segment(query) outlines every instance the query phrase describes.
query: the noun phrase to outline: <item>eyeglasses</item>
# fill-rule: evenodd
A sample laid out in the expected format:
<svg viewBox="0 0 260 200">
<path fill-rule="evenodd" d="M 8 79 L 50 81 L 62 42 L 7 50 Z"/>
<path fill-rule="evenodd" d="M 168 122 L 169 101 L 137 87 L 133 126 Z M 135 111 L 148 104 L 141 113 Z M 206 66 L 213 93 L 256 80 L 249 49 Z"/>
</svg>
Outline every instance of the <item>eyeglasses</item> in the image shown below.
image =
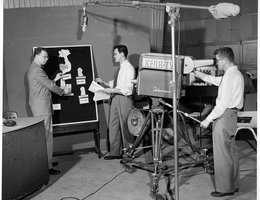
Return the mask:
<svg viewBox="0 0 260 200">
<path fill-rule="evenodd" d="M 45 55 L 40 55 L 45 59 L 49 59 L 49 57 Z"/>
<path fill-rule="evenodd" d="M 225 59 L 226 58 L 220 58 L 216 59 L 216 62 L 218 62 Z"/>
</svg>

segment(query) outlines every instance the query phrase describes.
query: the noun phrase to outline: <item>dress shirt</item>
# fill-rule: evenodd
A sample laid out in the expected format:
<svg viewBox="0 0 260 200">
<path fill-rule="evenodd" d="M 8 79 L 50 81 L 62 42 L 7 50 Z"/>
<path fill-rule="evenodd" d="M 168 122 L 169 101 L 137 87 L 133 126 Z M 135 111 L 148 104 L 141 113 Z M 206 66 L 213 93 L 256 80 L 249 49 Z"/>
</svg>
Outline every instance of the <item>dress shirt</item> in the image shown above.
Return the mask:
<svg viewBox="0 0 260 200">
<path fill-rule="evenodd" d="M 117 77 L 117 81 L 116 88 L 120 90 L 124 96 L 128 96 L 133 94 L 133 83 L 130 81 L 135 79 L 135 70 L 134 68 L 128 60 L 125 60 L 124 62 L 120 64 L 120 67 L 119 72 Z M 110 88 L 113 88 L 113 84 L 115 80 L 110 80 L 109 83 Z"/>
<path fill-rule="evenodd" d="M 216 101 L 216 105 L 212 111 L 207 117 L 206 119 L 210 122 L 211 122 L 221 116 L 227 108 L 235 108 L 240 109 L 243 107 L 244 95 L 244 81 L 243 76 L 240 71 L 239 71 L 237 66 L 233 66 L 229 68 L 225 72 L 224 76 L 218 77 L 211 76 L 209 75 L 204 75 L 202 78 L 204 81 L 212 84 L 218 86 L 218 95 Z M 198 72 L 195 73 L 197 74 L 199 78 L 200 76 Z"/>
</svg>

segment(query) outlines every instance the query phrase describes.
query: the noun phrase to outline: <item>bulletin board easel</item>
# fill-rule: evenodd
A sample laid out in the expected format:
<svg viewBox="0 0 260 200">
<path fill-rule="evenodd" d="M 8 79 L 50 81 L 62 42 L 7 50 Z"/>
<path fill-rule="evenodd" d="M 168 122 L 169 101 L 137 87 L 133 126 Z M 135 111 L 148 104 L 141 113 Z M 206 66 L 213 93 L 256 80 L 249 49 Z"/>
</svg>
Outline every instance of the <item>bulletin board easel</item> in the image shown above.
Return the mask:
<svg viewBox="0 0 260 200">
<path fill-rule="evenodd" d="M 94 95 L 88 89 L 94 77 L 93 54 L 91 45 L 74 45 L 70 46 L 43 46 L 47 50 L 49 58 L 47 63 L 45 64 L 44 69 L 51 80 L 54 79 L 57 73 L 62 72 L 64 77 L 56 82 L 56 84 L 61 87 L 68 85 L 70 85 L 72 95 L 66 96 L 60 96 L 53 93 L 52 95 L 53 119 L 53 130 L 54 136 L 62 136 L 90 132 L 94 132 L 95 145 L 96 151 L 100 156 L 99 140 L 100 140 L 98 115 L 97 104 L 93 99 Z"/>
</svg>

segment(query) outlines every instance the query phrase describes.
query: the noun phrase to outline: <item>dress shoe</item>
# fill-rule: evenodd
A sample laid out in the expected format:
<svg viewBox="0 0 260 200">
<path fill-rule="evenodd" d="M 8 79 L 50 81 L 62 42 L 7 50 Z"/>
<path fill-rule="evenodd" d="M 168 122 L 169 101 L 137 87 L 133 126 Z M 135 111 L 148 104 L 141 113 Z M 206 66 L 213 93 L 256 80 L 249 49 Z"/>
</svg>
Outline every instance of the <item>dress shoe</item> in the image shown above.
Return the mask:
<svg viewBox="0 0 260 200">
<path fill-rule="evenodd" d="M 54 167 L 58 165 L 60 163 L 56 162 L 52 162 L 52 166 Z"/>
<path fill-rule="evenodd" d="M 50 169 L 49 170 L 49 174 L 52 175 L 56 175 L 62 173 L 58 170 L 56 170 L 52 168 Z"/>
<path fill-rule="evenodd" d="M 215 197 L 219 197 L 230 196 L 234 195 L 234 192 L 224 193 L 219 192 L 215 191 L 216 192 L 212 192 L 211 195 L 211 196 Z"/>
<path fill-rule="evenodd" d="M 122 159 L 122 156 L 115 156 L 107 155 L 109 156 L 105 156 L 104 159 L 107 160 L 120 159 Z"/>
</svg>

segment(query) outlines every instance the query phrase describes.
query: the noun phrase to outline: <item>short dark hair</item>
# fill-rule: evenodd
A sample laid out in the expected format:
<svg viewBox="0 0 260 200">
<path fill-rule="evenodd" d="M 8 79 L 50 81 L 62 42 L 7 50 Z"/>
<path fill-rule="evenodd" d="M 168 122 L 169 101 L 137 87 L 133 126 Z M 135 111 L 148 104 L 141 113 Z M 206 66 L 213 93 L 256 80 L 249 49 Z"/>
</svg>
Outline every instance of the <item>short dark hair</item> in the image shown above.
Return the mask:
<svg viewBox="0 0 260 200">
<path fill-rule="evenodd" d="M 113 50 L 118 49 L 118 52 L 121 53 L 123 52 L 125 57 L 127 58 L 128 54 L 128 50 L 126 46 L 124 45 L 117 45 L 115 46 L 114 46 Z"/>
<path fill-rule="evenodd" d="M 224 47 L 217 49 L 214 51 L 214 55 L 218 55 L 217 54 L 220 56 L 227 58 L 230 62 L 234 62 L 234 53 L 232 49 L 233 48 L 227 47 Z"/>
<path fill-rule="evenodd" d="M 36 47 L 33 52 L 33 57 L 34 57 L 39 54 L 43 51 L 47 52 L 46 48 L 40 47 Z"/>
</svg>

